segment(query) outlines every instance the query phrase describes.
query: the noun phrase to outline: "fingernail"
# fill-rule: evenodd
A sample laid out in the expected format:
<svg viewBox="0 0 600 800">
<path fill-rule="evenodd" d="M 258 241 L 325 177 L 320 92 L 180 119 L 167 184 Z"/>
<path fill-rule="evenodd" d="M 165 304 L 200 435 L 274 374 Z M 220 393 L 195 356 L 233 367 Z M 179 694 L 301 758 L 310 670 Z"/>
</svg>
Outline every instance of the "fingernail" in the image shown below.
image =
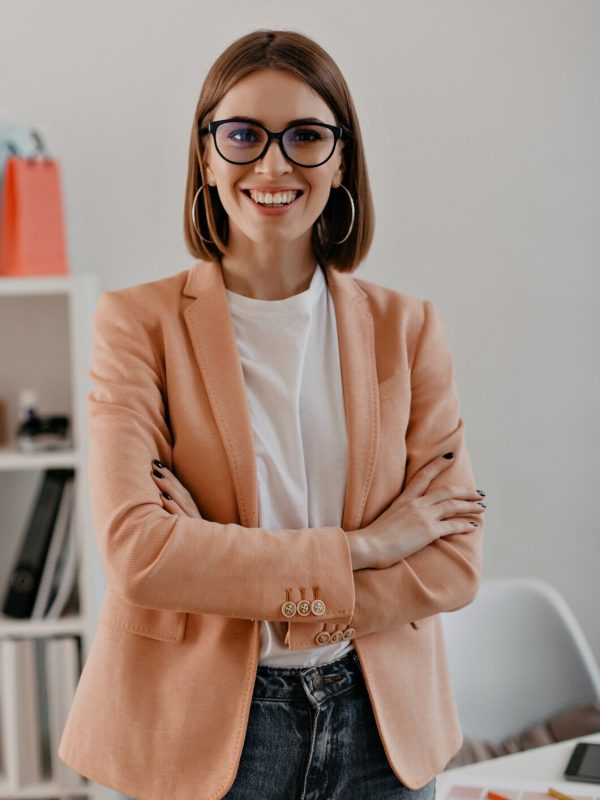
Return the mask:
<svg viewBox="0 0 600 800">
<path fill-rule="evenodd" d="M 486 495 L 485 491 L 478 489 L 477 488 L 477 493 L 481 496 L 486 496 Z"/>
<path fill-rule="evenodd" d="M 478 501 L 478 504 L 481 506 L 485 508 L 487 507 L 486 503 L 482 502 L 483 501 Z"/>
<path fill-rule="evenodd" d="M 164 475 L 156 470 L 153 470 L 152 473 L 156 477 L 161 479 L 164 478 Z"/>
<path fill-rule="evenodd" d="M 164 492 L 163 491 L 163 495 L 167 500 L 171 500 L 173 499 L 168 493 Z"/>
<path fill-rule="evenodd" d="M 471 521 L 471 523 L 473 526 L 477 526 L 480 524 L 477 522 Z"/>
<path fill-rule="evenodd" d="M 157 467 L 161 468 L 165 468 L 165 465 L 158 460 L 159 459 L 154 459 L 153 462 Z"/>
<path fill-rule="evenodd" d="M 447 459 L 450 459 L 454 457 L 454 453 L 453 452 L 449 452 L 443 455 L 443 457 Z"/>
</svg>

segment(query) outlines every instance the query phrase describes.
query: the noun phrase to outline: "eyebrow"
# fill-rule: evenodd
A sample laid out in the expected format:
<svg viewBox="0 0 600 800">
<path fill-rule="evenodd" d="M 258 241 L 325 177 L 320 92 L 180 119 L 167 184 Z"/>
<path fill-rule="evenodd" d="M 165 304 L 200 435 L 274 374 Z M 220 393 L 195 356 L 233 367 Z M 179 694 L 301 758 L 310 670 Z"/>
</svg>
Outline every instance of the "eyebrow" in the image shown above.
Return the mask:
<svg viewBox="0 0 600 800">
<path fill-rule="evenodd" d="M 287 123 L 285 127 L 290 127 L 288 126 L 294 125 L 310 123 L 315 123 L 328 124 L 330 123 L 324 123 L 324 121 L 316 117 L 305 117 L 291 120 Z M 249 122 L 265 126 L 260 120 L 251 117 L 245 116 L 237 115 L 230 118 L 232 119 Z"/>
</svg>

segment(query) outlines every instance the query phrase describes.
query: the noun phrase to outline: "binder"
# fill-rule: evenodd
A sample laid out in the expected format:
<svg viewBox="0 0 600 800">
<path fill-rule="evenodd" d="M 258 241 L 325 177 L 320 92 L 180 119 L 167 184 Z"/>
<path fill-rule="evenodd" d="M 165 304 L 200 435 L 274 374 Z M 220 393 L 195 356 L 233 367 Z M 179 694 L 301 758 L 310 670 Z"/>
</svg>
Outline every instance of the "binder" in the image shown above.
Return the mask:
<svg viewBox="0 0 600 800">
<path fill-rule="evenodd" d="M 41 486 L 29 518 L 22 546 L 10 575 L 2 612 L 7 616 L 18 618 L 27 618 L 31 617 L 60 508 L 62 495 L 66 481 L 74 476 L 74 468 L 65 469 L 47 469 L 44 473 Z"/>
</svg>

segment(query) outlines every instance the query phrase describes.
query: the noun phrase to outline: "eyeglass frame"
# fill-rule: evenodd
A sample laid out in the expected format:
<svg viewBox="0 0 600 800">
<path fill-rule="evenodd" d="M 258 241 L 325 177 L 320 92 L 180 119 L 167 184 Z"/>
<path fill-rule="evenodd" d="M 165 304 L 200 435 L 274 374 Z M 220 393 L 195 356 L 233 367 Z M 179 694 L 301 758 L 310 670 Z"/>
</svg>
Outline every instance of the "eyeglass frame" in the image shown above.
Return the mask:
<svg viewBox="0 0 600 800">
<path fill-rule="evenodd" d="M 212 133 L 216 151 L 224 160 L 235 165 L 245 165 L 256 162 L 264 157 L 273 139 L 278 140 L 281 152 L 288 161 L 302 168 L 312 168 L 320 166 L 328 161 L 333 156 L 338 140 L 343 139 L 343 127 L 325 123 L 309 121 L 296 123 L 285 128 L 278 132 L 272 132 L 261 124 L 238 117 L 234 117 L 221 120 L 208 122 L 206 126 L 199 130 L 200 136 Z M 248 161 L 241 162 L 228 159 L 219 150 L 216 139 L 216 133 L 219 126 L 224 123 L 237 121 L 249 123 L 264 130 L 267 135 L 267 140 L 262 152 L 256 157 Z M 287 154 L 283 141 L 283 136 L 288 130 L 299 127 L 303 125 L 326 127 L 334 133 L 334 143 L 330 155 L 323 161 L 318 164 L 312 165 L 301 164 L 293 159 Z"/>
</svg>

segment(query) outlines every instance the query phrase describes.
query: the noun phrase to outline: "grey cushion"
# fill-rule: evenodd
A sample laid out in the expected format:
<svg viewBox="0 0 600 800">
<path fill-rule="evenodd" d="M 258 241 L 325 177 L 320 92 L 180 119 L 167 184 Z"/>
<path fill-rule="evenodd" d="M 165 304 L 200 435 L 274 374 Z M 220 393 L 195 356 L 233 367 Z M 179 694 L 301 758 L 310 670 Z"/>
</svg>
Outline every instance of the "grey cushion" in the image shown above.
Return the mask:
<svg viewBox="0 0 600 800">
<path fill-rule="evenodd" d="M 484 740 L 465 737 L 462 748 L 451 760 L 444 769 L 449 769 L 561 741 L 586 735 L 600 731 L 600 703 L 592 703 L 564 711 L 537 725 L 500 743 L 495 743 Z"/>
</svg>

